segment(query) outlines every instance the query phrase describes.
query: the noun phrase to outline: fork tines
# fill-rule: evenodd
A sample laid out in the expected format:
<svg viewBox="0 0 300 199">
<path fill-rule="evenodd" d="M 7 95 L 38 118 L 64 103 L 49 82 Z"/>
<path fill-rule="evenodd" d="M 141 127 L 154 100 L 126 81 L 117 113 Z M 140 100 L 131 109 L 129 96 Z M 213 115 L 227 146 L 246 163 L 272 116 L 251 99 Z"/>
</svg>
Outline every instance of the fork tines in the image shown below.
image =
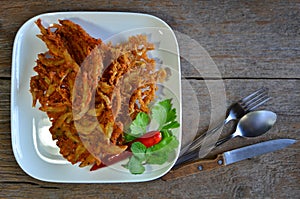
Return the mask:
<svg viewBox="0 0 300 199">
<path fill-rule="evenodd" d="M 263 104 L 272 98 L 268 96 L 268 88 L 263 87 L 258 90 L 244 98 L 239 101 L 239 103 L 245 110 L 250 111 L 254 110 L 254 109 Z"/>
</svg>

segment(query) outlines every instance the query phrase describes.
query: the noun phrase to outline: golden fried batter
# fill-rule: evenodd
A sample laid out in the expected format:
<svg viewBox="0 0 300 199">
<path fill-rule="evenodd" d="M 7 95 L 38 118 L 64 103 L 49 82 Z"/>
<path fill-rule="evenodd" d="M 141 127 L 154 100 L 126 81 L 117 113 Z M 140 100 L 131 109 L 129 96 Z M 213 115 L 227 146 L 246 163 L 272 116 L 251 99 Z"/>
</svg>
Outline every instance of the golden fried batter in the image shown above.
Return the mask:
<svg viewBox="0 0 300 199">
<path fill-rule="evenodd" d="M 114 46 L 110 44 L 104 44 L 100 39 L 96 39 L 87 34 L 80 26 L 68 20 L 59 20 L 59 24 L 55 24 L 47 28 L 43 27 L 40 19 L 35 22 L 42 33 L 38 36 L 46 45 L 49 51 L 39 54 L 34 69 L 37 75 L 32 77 L 30 83 L 30 89 L 33 99 L 32 105 L 36 106 L 37 100 L 41 105 L 40 110 L 46 112 L 52 124 L 50 130 L 53 140 L 57 140 L 57 145 L 60 149 L 60 153 L 73 164 L 80 163 L 80 167 L 95 164 L 100 164 L 106 155 L 120 154 L 128 147 L 123 144 L 124 128 L 130 124 L 131 120 L 135 118 L 138 112 L 149 112 L 148 106 L 154 99 L 157 88 L 156 83 L 167 77 L 164 70 L 155 71 L 155 61 L 147 56 L 147 52 L 154 49 L 154 45 L 148 42 L 146 36 L 140 35 L 130 37 L 127 42 Z"/>
</svg>

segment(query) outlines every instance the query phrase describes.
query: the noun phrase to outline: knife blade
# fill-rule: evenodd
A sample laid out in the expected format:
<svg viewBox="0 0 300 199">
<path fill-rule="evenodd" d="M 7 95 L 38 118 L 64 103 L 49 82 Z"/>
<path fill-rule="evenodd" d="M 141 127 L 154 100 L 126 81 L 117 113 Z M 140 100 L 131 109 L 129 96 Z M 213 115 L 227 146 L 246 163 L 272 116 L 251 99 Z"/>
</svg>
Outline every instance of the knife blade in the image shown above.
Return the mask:
<svg viewBox="0 0 300 199">
<path fill-rule="evenodd" d="M 161 178 L 166 181 L 179 178 L 198 173 L 205 171 L 207 171 L 228 165 L 250 158 L 261 155 L 267 153 L 282 149 L 296 142 L 296 140 L 292 139 L 277 139 L 263 142 L 240 148 L 228 151 L 218 155 L 215 159 L 206 159 L 193 161 L 179 166 L 174 168 Z"/>
</svg>

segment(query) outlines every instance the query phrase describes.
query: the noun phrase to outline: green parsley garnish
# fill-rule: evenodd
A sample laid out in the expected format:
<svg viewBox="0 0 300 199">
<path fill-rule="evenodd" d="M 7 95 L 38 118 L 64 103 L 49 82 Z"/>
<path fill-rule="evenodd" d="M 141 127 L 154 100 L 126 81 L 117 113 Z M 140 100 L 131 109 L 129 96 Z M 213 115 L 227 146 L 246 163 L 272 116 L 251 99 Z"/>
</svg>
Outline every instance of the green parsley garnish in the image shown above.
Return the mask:
<svg viewBox="0 0 300 199">
<path fill-rule="evenodd" d="M 162 133 L 162 139 L 159 143 L 152 146 L 148 148 L 140 142 L 136 142 L 132 143 L 131 147 L 132 155 L 126 165 L 122 165 L 126 168 L 133 174 L 142 174 L 145 170 L 144 164 L 154 164 L 161 165 L 175 157 L 175 150 L 178 146 L 179 142 L 172 132 L 172 129 L 178 128 L 180 125 L 176 120 L 176 109 L 172 107 L 171 99 L 166 99 L 154 105 L 151 110 L 151 121 L 148 115 L 142 112 L 138 114 L 134 121 L 131 124 L 129 128 L 130 132 L 126 134 L 125 139 L 129 142 L 133 140 L 137 137 L 140 137 L 146 133 L 149 124 L 154 119 L 158 124 L 158 129 L 156 129 Z"/>
</svg>

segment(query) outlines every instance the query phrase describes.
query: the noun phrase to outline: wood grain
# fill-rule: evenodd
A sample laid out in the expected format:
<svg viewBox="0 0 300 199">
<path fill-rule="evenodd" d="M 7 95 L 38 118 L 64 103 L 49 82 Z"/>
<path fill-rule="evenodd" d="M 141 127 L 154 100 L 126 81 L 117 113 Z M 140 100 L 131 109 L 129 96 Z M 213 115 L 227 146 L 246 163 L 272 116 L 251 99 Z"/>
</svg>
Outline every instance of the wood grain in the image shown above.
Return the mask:
<svg viewBox="0 0 300 199">
<path fill-rule="evenodd" d="M 220 168 L 221 166 L 225 166 L 225 161 L 223 155 L 224 154 L 220 154 L 214 159 L 210 159 L 196 160 L 192 162 L 180 165 L 177 167 L 168 172 L 166 175 L 162 176 L 162 180 L 166 181 L 178 179 L 184 177 L 191 176 L 189 175 L 197 174 L 204 171 L 211 171 L 211 170 Z"/>
<path fill-rule="evenodd" d="M 15 35 L 22 24 L 32 17 L 42 13 L 61 11 L 109 11 L 138 12 L 152 14 L 167 22 L 175 31 L 180 47 L 182 73 L 183 111 L 183 144 L 190 140 L 196 133 L 201 134 L 210 126 L 221 120 L 224 114 L 221 110 L 240 98 L 263 86 L 268 87 L 270 95 L 273 99 L 261 108 L 272 110 L 278 114 L 278 119 L 274 127 L 266 134 L 258 138 L 252 139 L 236 138 L 216 149 L 211 152 L 208 157 L 212 157 L 227 150 L 266 140 L 278 138 L 287 138 L 300 139 L 300 13 L 300 2 L 296 0 L 288 1 L 275 0 L 271 1 L 198 1 L 194 0 L 182 1 L 175 0 L 165 1 L 148 1 L 138 0 L 118 1 L 114 0 L 108 1 L 83 1 L 43 0 L 39 1 L 5 0 L 0 3 L 0 19 L 0 198 L 153 198 L 299 198 L 300 192 L 300 146 L 299 142 L 285 149 L 253 158 L 212 171 L 205 172 L 168 182 L 158 179 L 151 182 L 122 184 L 68 184 L 50 183 L 39 181 L 27 175 L 18 165 L 12 152 L 10 119 L 10 95 L 12 50 Z M 216 65 L 218 69 L 209 73 L 199 71 L 203 65 L 192 62 L 202 57 L 204 52 L 208 53 Z M 224 99 L 226 103 L 211 107 L 212 96 L 216 96 L 220 93 L 208 91 L 211 86 L 221 91 L 224 85 L 225 91 Z M 204 51 L 200 53 L 190 44 L 191 40 L 202 47 Z M 224 129 L 222 137 L 229 133 L 230 128 Z M 214 113 L 217 117 L 209 118 Z"/>
</svg>

